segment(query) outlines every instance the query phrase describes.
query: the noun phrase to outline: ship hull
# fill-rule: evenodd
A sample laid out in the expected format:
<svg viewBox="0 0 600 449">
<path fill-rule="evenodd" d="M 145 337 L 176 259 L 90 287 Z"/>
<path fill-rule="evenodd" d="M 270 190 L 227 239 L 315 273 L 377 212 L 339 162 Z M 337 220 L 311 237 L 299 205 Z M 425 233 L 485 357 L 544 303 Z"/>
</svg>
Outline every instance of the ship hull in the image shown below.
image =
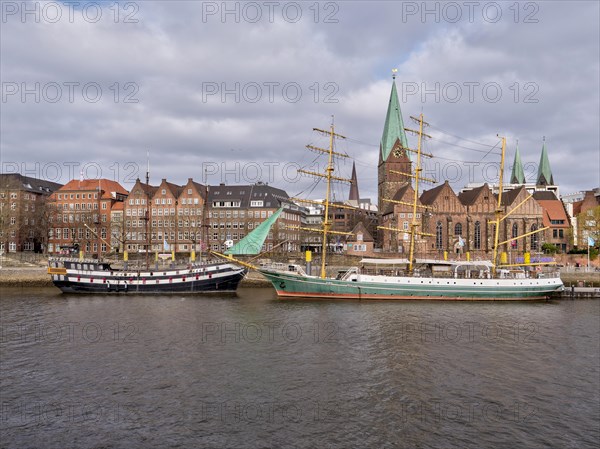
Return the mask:
<svg viewBox="0 0 600 449">
<path fill-rule="evenodd" d="M 87 294 L 120 294 L 125 295 L 140 294 L 144 295 L 161 294 L 198 294 L 221 293 L 234 293 L 237 289 L 239 284 L 246 274 L 246 270 L 230 264 L 215 264 L 178 269 L 139 272 L 123 271 L 108 269 L 100 264 L 86 264 L 71 262 L 59 267 L 53 267 L 49 269 L 53 283 L 57 287 L 64 293 Z"/>
<path fill-rule="evenodd" d="M 472 300 L 476 301 L 499 300 L 540 300 L 547 299 L 555 292 L 563 290 L 563 285 L 559 278 L 533 279 L 481 279 L 421 278 L 374 276 L 364 276 L 354 281 L 348 280 L 322 279 L 317 277 L 265 270 L 259 270 L 273 285 L 279 297 L 285 298 L 384 300 Z"/>
</svg>

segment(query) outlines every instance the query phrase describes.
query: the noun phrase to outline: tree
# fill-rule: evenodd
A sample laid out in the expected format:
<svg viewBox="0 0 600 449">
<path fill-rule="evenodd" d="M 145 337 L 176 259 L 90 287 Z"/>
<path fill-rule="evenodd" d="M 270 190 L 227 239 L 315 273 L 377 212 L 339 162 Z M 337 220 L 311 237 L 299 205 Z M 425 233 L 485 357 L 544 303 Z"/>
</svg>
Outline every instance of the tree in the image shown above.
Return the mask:
<svg viewBox="0 0 600 449">
<path fill-rule="evenodd" d="M 544 253 L 552 255 L 556 254 L 558 252 L 558 248 L 556 245 L 549 243 L 545 243 L 542 245 L 542 249 Z"/>
<path fill-rule="evenodd" d="M 580 213 L 577 218 L 577 221 L 579 229 L 579 235 L 580 247 L 585 247 L 588 243 L 588 237 L 591 237 L 597 244 L 600 240 L 600 206 L 596 207 Z"/>
</svg>

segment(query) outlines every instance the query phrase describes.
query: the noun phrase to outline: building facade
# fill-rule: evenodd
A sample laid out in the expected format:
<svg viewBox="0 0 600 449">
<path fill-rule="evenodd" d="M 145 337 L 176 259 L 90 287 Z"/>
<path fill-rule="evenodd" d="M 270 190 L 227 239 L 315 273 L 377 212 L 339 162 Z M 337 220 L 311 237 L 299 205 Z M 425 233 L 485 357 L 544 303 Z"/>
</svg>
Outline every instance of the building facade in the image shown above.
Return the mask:
<svg viewBox="0 0 600 449">
<path fill-rule="evenodd" d="M 178 185 L 163 179 L 157 187 L 142 182 L 138 179 L 131 191 L 124 208 L 125 222 L 125 229 L 124 246 L 127 251 L 135 253 L 158 252 L 182 252 L 189 253 L 202 250 L 202 235 L 205 230 L 204 215 L 205 217 L 206 187 L 189 178 L 186 184 Z"/>
<path fill-rule="evenodd" d="M 252 185 L 226 185 L 210 186 L 208 194 L 208 243 L 212 250 L 222 252 L 243 238 L 281 207 L 285 206 L 283 213 L 271 229 L 263 246 L 263 251 L 289 252 L 296 253 L 301 250 L 301 229 L 304 212 L 302 207 L 289 200 L 289 195 L 283 190 L 259 182 Z"/>
<path fill-rule="evenodd" d="M 71 180 L 51 195 L 49 204 L 51 208 L 48 253 L 62 254 L 80 251 L 96 257 L 113 250 L 111 225 L 112 210 L 115 205 L 126 200 L 128 193 L 118 182 L 106 179 L 90 179 L 86 180 Z"/>
<path fill-rule="evenodd" d="M 46 252 L 48 241 L 49 210 L 47 201 L 51 194 L 63 186 L 60 184 L 18 174 L 0 174 L 0 252 Z"/>
</svg>

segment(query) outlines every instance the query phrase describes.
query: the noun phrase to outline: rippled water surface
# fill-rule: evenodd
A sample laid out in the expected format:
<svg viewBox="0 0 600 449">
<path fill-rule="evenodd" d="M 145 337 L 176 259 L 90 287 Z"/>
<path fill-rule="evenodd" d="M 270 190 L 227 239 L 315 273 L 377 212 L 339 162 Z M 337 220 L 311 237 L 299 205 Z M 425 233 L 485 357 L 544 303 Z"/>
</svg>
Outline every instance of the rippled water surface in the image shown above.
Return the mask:
<svg viewBox="0 0 600 449">
<path fill-rule="evenodd" d="M 54 290 L 4 290 L 0 300 L 1 433 L 0 448 L 204 448 L 300 447 L 305 448 L 598 448 L 600 433 L 600 300 L 527 303 L 341 302 L 279 301 L 270 289 L 241 289 L 236 297 L 113 297 L 60 295 Z"/>
</svg>

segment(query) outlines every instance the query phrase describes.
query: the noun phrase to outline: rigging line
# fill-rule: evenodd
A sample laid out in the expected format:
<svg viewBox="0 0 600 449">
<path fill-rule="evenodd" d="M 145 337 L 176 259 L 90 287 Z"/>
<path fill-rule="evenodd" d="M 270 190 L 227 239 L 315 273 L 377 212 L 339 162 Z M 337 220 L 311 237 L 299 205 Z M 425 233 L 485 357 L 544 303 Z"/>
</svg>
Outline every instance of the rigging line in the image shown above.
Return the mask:
<svg viewBox="0 0 600 449">
<path fill-rule="evenodd" d="M 498 145 L 497 143 L 494 145 L 486 144 L 472 140 L 468 139 L 449 133 L 446 131 L 436 126 L 432 125 L 430 125 L 430 127 L 435 129 L 444 134 L 451 136 L 460 140 L 464 140 L 464 141 L 476 144 L 487 147 L 494 147 Z"/>
<path fill-rule="evenodd" d="M 500 141 L 496 143 L 496 145 L 489 150 L 488 153 L 485 154 L 479 162 L 479 163 L 483 161 L 483 159 L 485 159 L 491 152 L 500 142 Z"/>
<path fill-rule="evenodd" d="M 459 163 L 476 164 L 477 164 L 481 163 L 481 159 L 480 161 L 467 161 L 459 160 L 455 158 L 447 158 L 439 156 L 434 156 L 433 159 L 438 159 L 447 161 L 451 161 Z M 426 164 L 427 164 L 427 162 L 423 163 Z"/>
<path fill-rule="evenodd" d="M 482 150 L 471 148 L 456 144 L 445 141 L 442 140 L 434 137 L 431 138 L 431 139 L 445 144 L 448 145 L 461 148 L 468 150 L 482 153 L 486 153 L 486 150 Z M 499 153 L 493 153 L 496 154 L 501 154 Z"/>
<path fill-rule="evenodd" d="M 366 146 L 376 147 L 375 148 L 379 147 L 379 145 L 369 143 L 361 141 L 356 139 L 350 138 L 346 138 L 347 141 L 350 141 L 356 143 L 362 144 Z"/>
</svg>

